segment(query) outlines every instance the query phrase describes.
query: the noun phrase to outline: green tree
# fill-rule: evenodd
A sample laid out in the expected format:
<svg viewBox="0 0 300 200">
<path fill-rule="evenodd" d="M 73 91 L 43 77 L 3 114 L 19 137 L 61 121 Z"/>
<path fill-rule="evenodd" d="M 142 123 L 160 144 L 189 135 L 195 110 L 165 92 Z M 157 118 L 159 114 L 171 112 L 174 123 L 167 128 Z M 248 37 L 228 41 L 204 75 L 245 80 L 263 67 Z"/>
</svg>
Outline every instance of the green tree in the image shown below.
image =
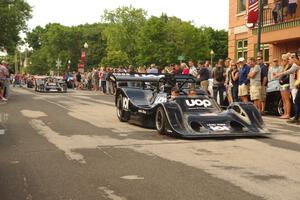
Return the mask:
<svg viewBox="0 0 300 200">
<path fill-rule="evenodd" d="M 202 28 L 207 36 L 209 37 L 209 49 L 211 49 L 215 52 L 214 57 L 214 59 L 215 61 L 219 59 L 225 59 L 228 55 L 228 32 L 224 30 L 216 30 L 210 27 L 202 27 Z M 208 53 L 207 58 L 211 57 L 210 56 Z"/>
<path fill-rule="evenodd" d="M 198 60 L 198 59 L 205 58 L 208 51 L 208 38 L 201 30 L 196 28 L 189 22 L 184 22 L 179 19 L 175 17 L 169 17 L 163 14 L 161 17 L 151 17 L 141 29 L 138 36 L 138 48 L 139 52 L 138 59 L 139 64 L 149 64 L 153 62 L 159 65 L 166 65 L 166 64 L 178 62 L 177 58 L 179 55 L 183 55 L 187 58 Z"/>
<path fill-rule="evenodd" d="M 40 49 L 41 45 L 41 36 L 45 29 L 40 26 L 36 26 L 32 31 L 27 33 L 26 41 L 29 45 L 30 46 L 34 49 L 36 50 Z"/>
<path fill-rule="evenodd" d="M 8 52 L 9 53 L 13 53 L 20 39 L 19 35 L 20 31 L 25 31 L 27 27 L 26 23 L 31 17 L 31 8 L 29 4 L 24 0 L 0 0 L 0 25 L 1 29 L 0 40 L 0 47 L 4 47 Z"/>
<path fill-rule="evenodd" d="M 30 58 L 32 65 L 27 69 L 37 73 L 45 73 L 51 70 L 56 70 L 56 61 L 59 57 L 63 64 L 61 71 L 65 70 L 68 60 L 71 60 L 72 70 L 76 70 L 81 57 L 81 52 L 86 41 L 89 47 L 86 50 L 86 68 L 95 67 L 100 63 L 106 65 L 114 66 L 132 64 L 147 64 L 155 63 L 161 66 L 178 62 L 177 57 L 183 54 L 186 59 L 201 60 L 210 59 L 210 50 L 213 49 L 215 53 L 215 59 L 227 57 L 227 32 L 223 30 L 215 30 L 209 27 L 195 27 L 191 22 L 187 22 L 175 17 L 168 17 L 165 13 L 158 17 L 153 16 L 146 20 L 146 11 L 135 8 L 131 7 L 122 7 L 112 11 L 105 11 L 103 18 L 103 23 L 87 24 L 70 27 L 55 23 L 49 24 L 44 27 L 39 26 L 27 33 L 27 38 L 26 40 L 33 49 L 32 57 Z"/>
<path fill-rule="evenodd" d="M 135 63 L 137 54 L 138 54 L 137 47 L 137 41 L 136 37 L 138 33 L 140 28 L 143 26 L 146 21 L 146 12 L 142 9 L 136 9 L 131 6 L 129 7 L 122 7 L 115 9 L 117 10 L 111 11 L 105 10 L 103 17 L 103 22 L 108 24 L 104 31 L 104 36 L 107 41 L 107 47 L 108 51 L 121 51 L 126 53 L 129 57 L 130 63 Z"/>
<path fill-rule="evenodd" d="M 121 65 L 125 65 L 129 64 L 129 59 L 128 55 L 124 52 L 120 51 L 116 51 L 112 50 L 113 51 L 108 51 L 107 55 L 104 59 L 103 57 L 101 64 L 105 66 L 108 65 L 113 67 L 117 67 Z"/>
<path fill-rule="evenodd" d="M 89 45 L 89 48 L 85 50 L 87 55 L 86 62 L 86 68 L 97 66 L 100 62 L 102 58 L 106 56 L 106 43 L 102 36 L 103 31 L 105 26 L 102 24 L 89 24 L 72 27 L 63 26 L 59 24 L 55 23 L 56 24 L 48 24 L 45 28 L 37 27 L 32 31 L 27 33 L 27 37 L 26 41 L 28 42 L 29 46 L 33 47 L 33 54 L 31 58 L 31 65 L 28 70 L 34 71 L 40 73 L 44 72 L 44 69 L 51 70 L 56 70 L 56 60 L 59 58 L 62 62 L 61 72 L 65 71 L 67 66 L 68 60 L 70 60 L 71 64 L 72 70 L 76 70 L 80 59 L 81 59 L 81 51 L 83 50 L 83 46 L 86 41 Z"/>
<path fill-rule="evenodd" d="M 81 41 L 82 43 L 82 47 L 84 43 L 87 42 L 89 47 L 86 51 L 86 61 L 86 65 L 90 67 L 94 67 L 97 66 L 106 55 L 107 53 L 107 43 L 105 39 L 103 34 L 104 30 L 106 27 L 106 25 L 97 23 L 98 24 L 93 24 L 89 25 L 89 24 L 82 25 L 78 27 L 82 35 Z"/>
</svg>

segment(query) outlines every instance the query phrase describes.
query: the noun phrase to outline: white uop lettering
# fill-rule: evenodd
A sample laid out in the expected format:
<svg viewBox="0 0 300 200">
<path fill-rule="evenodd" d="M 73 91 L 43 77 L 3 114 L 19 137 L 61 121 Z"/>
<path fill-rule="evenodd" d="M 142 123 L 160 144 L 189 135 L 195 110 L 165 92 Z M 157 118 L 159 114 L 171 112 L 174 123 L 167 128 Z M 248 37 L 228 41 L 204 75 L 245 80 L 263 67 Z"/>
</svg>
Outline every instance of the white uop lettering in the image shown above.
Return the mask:
<svg viewBox="0 0 300 200">
<path fill-rule="evenodd" d="M 157 97 L 154 103 L 156 104 L 161 103 L 167 102 L 167 98 L 165 97 Z"/>
<path fill-rule="evenodd" d="M 210 101 L 206 99 L 203 100 L 199 99 L 192 99 L 188 100 L 187 98 L 186 102 L 187 106 L 191 107 L 195 106 L 204 107 L 206 108 L 211 106 L 212 105 Z"/>
</svg>

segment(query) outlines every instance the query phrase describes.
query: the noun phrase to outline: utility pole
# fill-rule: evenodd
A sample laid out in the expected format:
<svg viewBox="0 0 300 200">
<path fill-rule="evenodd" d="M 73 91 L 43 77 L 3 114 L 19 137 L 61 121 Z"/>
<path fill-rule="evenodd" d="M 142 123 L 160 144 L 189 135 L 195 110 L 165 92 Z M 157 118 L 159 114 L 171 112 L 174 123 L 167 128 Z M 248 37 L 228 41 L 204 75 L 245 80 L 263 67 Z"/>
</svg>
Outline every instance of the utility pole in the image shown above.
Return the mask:
<svg viewBox="0 0 300 200">
<path fill-rule="evenodd" d="M 22 60 L 22 56 L 21 52 L 22 53 L 20 48 L 19 53 L 19 57 L 20 61 L 19 66 L 19 70 L 22 74 L 23 70 L 23 67 L 22 69 L 23 64 Z"/>
<path fill-rule="evenodd" d="M 16 48 L 14 57 L 15 67 L 15 75 L 18 71 L 18 63 L 17 58 L 18 54 L 17 56 L 18 53 Z"/>
<path fill-rule="evenodd" d="M 258 31 L 257 38 L 258 36 L 257 41 L 257 54 L 261 53 L 260 52 L 261 46 L 261 31 L 263 24 L 263 7 L 264 1 L 262 0 L 258 0 L 259 12 Z"/>
</svg>

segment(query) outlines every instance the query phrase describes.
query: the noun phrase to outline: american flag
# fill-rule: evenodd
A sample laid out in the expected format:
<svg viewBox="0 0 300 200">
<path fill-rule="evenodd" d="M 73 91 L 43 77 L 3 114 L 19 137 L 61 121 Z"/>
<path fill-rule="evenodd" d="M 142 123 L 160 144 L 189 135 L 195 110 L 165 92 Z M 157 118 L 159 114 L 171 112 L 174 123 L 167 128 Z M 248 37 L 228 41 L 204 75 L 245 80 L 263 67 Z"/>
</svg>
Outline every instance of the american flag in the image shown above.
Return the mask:
<svg viewBox="0 0 300 200">
<path fill-rule="evenodd" d="M 250 23 L 256 23 L 258 20 L 258 2 L 259 4 L 258 0 L 249 0 L 248 16 L 248 18 L 247 22 Z"/>
</svg>

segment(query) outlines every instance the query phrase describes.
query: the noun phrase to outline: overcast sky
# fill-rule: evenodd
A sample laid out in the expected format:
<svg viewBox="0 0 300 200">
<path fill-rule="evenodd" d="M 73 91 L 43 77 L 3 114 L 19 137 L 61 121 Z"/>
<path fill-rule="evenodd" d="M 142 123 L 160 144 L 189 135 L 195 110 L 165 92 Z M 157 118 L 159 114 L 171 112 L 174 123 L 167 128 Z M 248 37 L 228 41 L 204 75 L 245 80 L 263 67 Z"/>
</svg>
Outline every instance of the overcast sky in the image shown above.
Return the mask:
<svg viewBox="0 0 300 200">
<path fill-rule="evenodd" d="M 26 0 L 33 8 L 33 17 L 28 23 L 30 29 L 31 29 L 38 25 L 44 26 L 48 23 L 52 23 L 56 22 L 67 26 L 90 23 L 100 22 L 101 18 L 105 9 L 113 10 L 121 6 L 127 6 L 131 5 L 136 8 L 142 8 L 147 11 L 148 15 L 160 16 L 161 13 L 167 13 L 168 16 L 175 16 L 185 21 L 192 21 L 198 27 L 203 25 L 212 27 L 218 29 L 228 29 L 228 10 L 229 5 L 228 0 Z"/>
</svg>

